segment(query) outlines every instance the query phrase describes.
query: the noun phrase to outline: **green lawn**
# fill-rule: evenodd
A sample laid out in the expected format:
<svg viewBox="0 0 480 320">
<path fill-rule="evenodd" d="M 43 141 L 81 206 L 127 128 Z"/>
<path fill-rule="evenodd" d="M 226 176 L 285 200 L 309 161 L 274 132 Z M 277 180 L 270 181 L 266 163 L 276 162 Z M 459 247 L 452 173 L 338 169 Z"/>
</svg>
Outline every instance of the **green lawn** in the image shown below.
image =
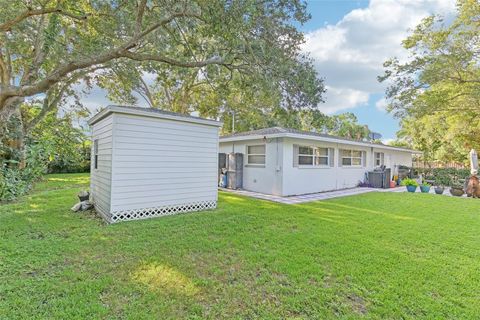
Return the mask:
<svg viewBox="0 0 480 320">
<path fill-rule="evenodd" d="M 401 194 L 373 193 L 294 206 L 278 204 L 221 193 L 218 210 L 107 225 L 92 214 L 73 213 L 69 210 L 76 200 L 77 191 L 88 186 L 88 176 L 83 174 L 49 175 L 46 181 L 38 184 L 34 192 L 15 203 L 0 205 L 0 319 L 54 318 L 61 319 L 92 319 L 243 318 L 274 318 L 321 319 L 339 317 L 348 319 L 359 318 L 429 318 L 471 319 L 480 318 L 480 200 L 452 198 L 426 194 Z"/>
</svg>

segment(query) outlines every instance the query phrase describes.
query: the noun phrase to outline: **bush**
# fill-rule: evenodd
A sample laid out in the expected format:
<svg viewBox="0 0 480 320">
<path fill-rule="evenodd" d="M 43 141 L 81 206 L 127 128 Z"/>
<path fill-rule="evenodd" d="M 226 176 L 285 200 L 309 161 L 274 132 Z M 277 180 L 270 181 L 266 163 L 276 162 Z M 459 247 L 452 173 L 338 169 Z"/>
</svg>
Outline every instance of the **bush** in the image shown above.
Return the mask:
<svg viewBox="0 0 480 320">
<path fill-rule="evenodd" d="M 408 178 L 401 180 L 401 185 L 404 186 L 413 186 L 417 187 L 418 186 L 418 182 L 416 180 Z"/>
<path fill-rule="evenodd" d="M 46 173 L 49 155 L 49 146 L 41 145 L 29 145 L 26 150 L 26 166 L 22 170 L 17 167 L 18 162 L 13 160 L 4 161 L 0 169 L 0 201 L 11 201 L 22 195 L 26 194 L 31 188 L 34 182 L 41 178 Z"/>
</svg>

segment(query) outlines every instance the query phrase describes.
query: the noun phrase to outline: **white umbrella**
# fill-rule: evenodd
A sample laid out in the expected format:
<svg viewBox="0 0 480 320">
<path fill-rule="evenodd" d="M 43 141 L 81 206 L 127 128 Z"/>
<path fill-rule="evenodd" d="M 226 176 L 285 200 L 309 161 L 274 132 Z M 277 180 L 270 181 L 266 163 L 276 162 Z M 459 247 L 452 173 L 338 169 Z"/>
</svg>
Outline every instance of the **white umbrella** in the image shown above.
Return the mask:
<svg viewBox="0 0 480 320">
<path fill-rule="evenodd" d="M 472 149 L 469 154 L 470 160 L 471 169 L 471 173 L 472 175 L 476 175 L 478 172 L 478 157 L 476 151 L 473 149 Z"/>
</svg>

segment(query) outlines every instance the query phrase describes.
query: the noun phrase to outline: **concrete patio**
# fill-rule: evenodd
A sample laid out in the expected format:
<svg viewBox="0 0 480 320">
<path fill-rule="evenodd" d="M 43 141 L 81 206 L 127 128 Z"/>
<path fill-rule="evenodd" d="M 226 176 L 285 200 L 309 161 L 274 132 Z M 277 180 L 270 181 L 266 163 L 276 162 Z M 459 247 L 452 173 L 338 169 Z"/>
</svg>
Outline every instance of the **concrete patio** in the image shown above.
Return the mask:
<svg viewBox="0 0 480 320">
<path fill-rule="evenodd" d="M 235 190 L 223 188 L 219 188 L 219 190 L 245 196 L 287 204 L 296 204 L 329 199 L 342 197 L 355 195 L 372 192 L 407 192 L 406 187 L 401 186 L 396 188 L 382 189 L 360 187 L 331 191 L 316 193 L 294 196 L 289 196 L 285 197 L 266 194 L 243 190 Z M 447 187 L 442 196 L 452 196 Z M 430 190 L 430 194 L 435 194 L 433 186 Z M 418 187 L 416 193 L 420 193 L 420 189 Z M 461 198 L 467 198 L 465 194 Z"/>
</svg>

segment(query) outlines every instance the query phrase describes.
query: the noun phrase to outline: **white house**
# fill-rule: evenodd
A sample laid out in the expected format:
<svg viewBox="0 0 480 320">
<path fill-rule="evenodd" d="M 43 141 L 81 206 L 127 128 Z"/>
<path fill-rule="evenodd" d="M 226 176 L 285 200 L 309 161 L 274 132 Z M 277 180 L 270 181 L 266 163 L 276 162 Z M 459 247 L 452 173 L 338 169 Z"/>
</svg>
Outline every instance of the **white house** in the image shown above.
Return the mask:
<svg viewBox="0 0 480 320">
<path fill-rule="evenodd" d="M 117 106 L 109 106 L 94 116 L 88 122 L 92 129 L 91 199 L 97 211 L 109 222 L 114 222 L 152 217 L 184 212 L 215 208 L 217 203 L 218 138 L 220 122 L 153 109 Z"/>
<path fill-rule="evenodd" d="M 366 172 L 383 165 L 395 172 L 399 165 L 412 166 L 412 155 L 417 151 L 362 141 L 356 141 L 324 134 L 277 127 L 258 130 L 238 133 L 220 137 L 220 153 L 244 153 L 243 182 L 243 189 L 268 194 L 283 196 L 295 195 L 319 192 L 354 187 L 364 179 Z"/>
</svg>

